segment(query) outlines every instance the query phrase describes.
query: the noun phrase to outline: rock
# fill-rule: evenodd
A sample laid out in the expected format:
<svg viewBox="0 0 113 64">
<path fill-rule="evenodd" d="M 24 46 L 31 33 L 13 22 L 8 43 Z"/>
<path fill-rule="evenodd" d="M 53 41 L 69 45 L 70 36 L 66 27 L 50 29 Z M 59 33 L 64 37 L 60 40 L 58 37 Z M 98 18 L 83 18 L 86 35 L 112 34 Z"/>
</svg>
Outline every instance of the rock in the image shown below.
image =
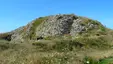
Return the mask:
<svg viewBox="0 0 113 64">
<path fill-rule="evenodd" d="M 75 14 L 57 14 L 59 15 L 54 15 L 43 17 L 37 18 L 39 19 L 34 20 L 25 26 L 24 26 L 12 31 L 11 32 L 12 36 L 11 34 L 11 41 L 17 41 L 22 42 L 26 39 L 31 39 L 35 38 L 37 41 L 37 38 L 42 37 L 42 38 L 50 36 L 63 36 L 67 34 L 69 34 L 73 37 L 75 37 L 78 33 L 82 33 L 83 32 L 88 31 L 88 29 L 93 29 L 98 27 L 98 24 L 93 20 L 86 18 L 74 15 Z"/>
</svg>

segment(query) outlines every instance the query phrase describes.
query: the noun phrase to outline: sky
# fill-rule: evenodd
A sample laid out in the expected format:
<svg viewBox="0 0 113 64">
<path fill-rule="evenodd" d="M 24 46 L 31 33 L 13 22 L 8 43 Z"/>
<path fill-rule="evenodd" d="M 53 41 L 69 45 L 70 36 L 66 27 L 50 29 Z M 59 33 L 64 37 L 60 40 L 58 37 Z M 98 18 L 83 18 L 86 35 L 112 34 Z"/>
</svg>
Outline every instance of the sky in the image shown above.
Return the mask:
<svg viewBox="0 0 113 64">
<path fill-rule="evenodd" d="M 109 28 L 113 29 L 113 0 L 0 0 L 0 32 L 7 32 L 13 30 L 17 28 L 25 25 L 30 22 L 34 19 L 39 17 L 44 16 L 59 14 L 70 14 L 74 13 L 76 15 L 83 16 L 94 19 L 99 21 L 104 25 Z"/>
</svg>

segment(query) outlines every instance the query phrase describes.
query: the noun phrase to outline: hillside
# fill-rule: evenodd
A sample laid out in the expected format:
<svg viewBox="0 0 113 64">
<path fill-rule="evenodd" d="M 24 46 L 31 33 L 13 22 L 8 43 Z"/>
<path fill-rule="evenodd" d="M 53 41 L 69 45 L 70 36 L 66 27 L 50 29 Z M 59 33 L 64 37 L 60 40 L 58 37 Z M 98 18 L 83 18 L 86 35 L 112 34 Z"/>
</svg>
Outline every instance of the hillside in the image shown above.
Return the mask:
<svg viewBox="0 0 113 64">
<path fill-rule="evenodd" d="M 46 16 L 44 17 L 40 17 L 32 21 L 25 26 L 23 26 L 14 30 L 10 32 L 0 34 L 0 63 L 3 64 L 101 64 L 105 61 L 102 61 L 110 57 L 110 61 L 113 56 L 113 30 L 110 29 L 102 25 L 99 21 L 91 19 L 85 17 L 79 16 L 72 14 L 59 14 L 57 15 Z"/>
<path fill-rule="evenodd" d="M 84 34 L 88 32 L 94 31 L 95 30 L 97 32 L 103 32 L 103 33 L 105 32 L 107 28 L 105 27 L 99 22 L 95 20 L 90 19 L 83 17 L 77 16 L 73 14 L 66 14 L 68 15 L 64 14 L 62 14 L 57 15 L 52 15 L 54 16 L 50 15 L 52 16 L 41 17 L 34 20 L 30 23 L 25 26 L 24 26 L 12 31 L 11 33 L 10 31 L 11 36 L 11 40 L 18 40 L 31 39 L 29 40 L 35 39 L 35 40 L 40 37 L 47 38 L 45 37 L 58 36 L 60 35 L 61 36 L 69 35 L 73 37 L 77 36 L 78 33 Z"/>
</svg>

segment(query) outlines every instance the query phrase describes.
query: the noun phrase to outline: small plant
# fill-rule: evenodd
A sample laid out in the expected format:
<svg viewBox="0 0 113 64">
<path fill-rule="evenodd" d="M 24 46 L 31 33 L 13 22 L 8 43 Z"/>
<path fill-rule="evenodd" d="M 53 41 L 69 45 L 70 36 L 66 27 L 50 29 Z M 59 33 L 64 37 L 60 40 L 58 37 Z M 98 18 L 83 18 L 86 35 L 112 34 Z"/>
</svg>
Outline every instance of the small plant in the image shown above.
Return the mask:
<svg viewBox="0 0 113 64">
<path fill-rule="evenodd" d="M 87 57 L 87 55 L 84 59 L 84 64 L 99 64 L 99 61 L 96 60 L 91 58 L 92 57 Z"/>
</svg>

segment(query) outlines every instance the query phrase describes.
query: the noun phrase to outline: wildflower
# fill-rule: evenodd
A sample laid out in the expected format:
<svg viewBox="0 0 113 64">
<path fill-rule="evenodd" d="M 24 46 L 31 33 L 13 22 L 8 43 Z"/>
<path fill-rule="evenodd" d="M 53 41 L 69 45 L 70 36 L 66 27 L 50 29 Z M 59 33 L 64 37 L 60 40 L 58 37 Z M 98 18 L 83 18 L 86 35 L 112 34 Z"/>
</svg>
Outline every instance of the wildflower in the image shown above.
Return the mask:
<svg viewBox="0 0 113 64">
<path fill-rule="evenodd" d="M 85 63 L 89 64 L 91 62 L 88 61 Z"/>
</svg>

